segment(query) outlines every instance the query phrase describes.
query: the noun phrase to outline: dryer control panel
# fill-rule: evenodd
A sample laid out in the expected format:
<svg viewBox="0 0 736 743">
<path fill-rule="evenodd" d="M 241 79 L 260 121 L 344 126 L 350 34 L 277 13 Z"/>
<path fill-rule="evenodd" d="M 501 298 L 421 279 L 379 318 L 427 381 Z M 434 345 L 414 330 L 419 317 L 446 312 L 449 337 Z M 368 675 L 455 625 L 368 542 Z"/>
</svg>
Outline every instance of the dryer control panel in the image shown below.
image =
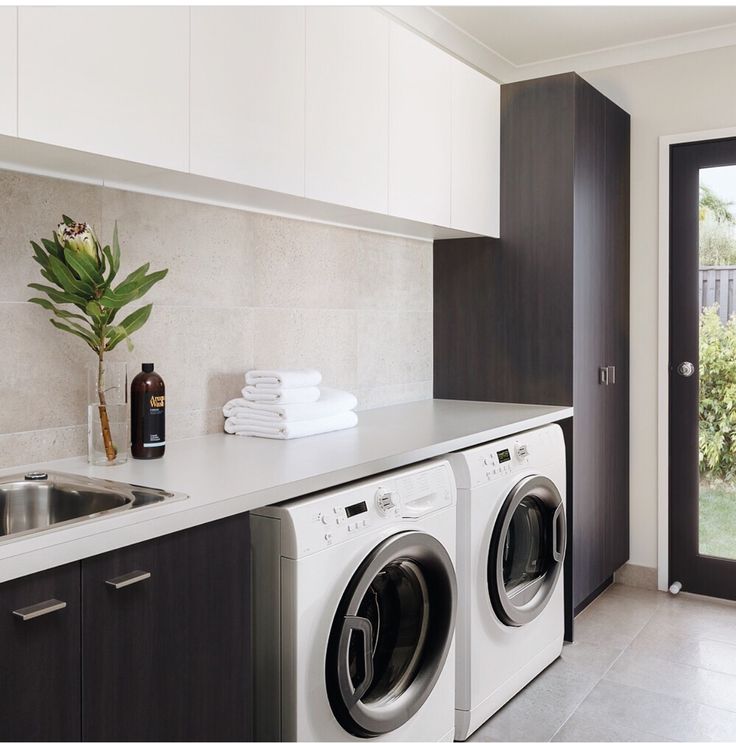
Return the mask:
<svg viewBox="0 0 736 743">
<path fill-rule="evenodd" d="M 489 482 L 510 476 L 519 471 L 564 455 L 564 441 L 561 428 L 555 424 L 520 434 L 449 455 L 459 489 L 474 488 Z"/>
<path fill-rule="evenodd" d="M 445 459 L 396 471 L 395 475 L 371 478 L 346 487 L 332 490 L 258 510 L 259 514 L 281 519 L 282 555 L 294 558 L 305 556 L 342 542 L 359 537 L 373 530 L 379 530 L 398 521 L 416 521 L 454 505 L 456 498 L 455 482 L 451 467 Z"/>
</svg>

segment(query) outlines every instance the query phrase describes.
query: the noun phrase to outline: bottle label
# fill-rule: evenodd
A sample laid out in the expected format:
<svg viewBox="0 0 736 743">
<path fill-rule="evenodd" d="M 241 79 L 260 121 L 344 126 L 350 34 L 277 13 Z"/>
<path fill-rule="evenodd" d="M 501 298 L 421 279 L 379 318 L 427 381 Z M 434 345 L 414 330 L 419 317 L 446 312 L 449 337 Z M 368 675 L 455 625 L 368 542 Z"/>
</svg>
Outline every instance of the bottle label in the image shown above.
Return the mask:
<svg viewBox="0 0 736 743">
<path fill-rule="evenodd" d="M 145 397 L 145 406 L 143 418 L 143 444 L 144 448 L 160 447 L 165 445 L 165 395 L 154 395 L 146 392 Z"/>
</svg>

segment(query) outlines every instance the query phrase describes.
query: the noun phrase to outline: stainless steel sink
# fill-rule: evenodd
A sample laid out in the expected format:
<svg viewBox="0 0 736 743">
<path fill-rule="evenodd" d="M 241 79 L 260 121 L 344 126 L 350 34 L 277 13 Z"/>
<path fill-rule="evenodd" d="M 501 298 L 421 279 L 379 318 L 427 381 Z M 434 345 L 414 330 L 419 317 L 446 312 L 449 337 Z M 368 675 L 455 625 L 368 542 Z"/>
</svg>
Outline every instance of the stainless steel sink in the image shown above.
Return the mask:
<svg viewBox="0 0 736 743">
<path fill-rule="evenodd" d="M 0 542 L 10 539 L 96 518 L 110 516 L 137 508 L 163 502 L 183 499 L 187 496 L 161 490 L 94 478 L 89 478 L 56 472 L 30 472 L 24 475 L 14 475 L 0 479 Z"/>
</svg>

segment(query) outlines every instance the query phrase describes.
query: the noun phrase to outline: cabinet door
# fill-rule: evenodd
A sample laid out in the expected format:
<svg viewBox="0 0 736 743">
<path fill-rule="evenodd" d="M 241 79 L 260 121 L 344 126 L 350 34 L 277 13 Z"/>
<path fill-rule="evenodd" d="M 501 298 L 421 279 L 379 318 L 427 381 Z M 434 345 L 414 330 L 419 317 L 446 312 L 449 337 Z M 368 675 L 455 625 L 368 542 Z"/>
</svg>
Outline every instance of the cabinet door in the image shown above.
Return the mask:
<svg viewBox="0 0 736 743">
<path fill-rule="evenodd" d="M 298 195 L 304 195 L 304 65 L 305 45 L 304 8 L 293 7 L 192 7 L 191 13 L 191 172 L 206 176 Z"/>
<path fill-rule="evenodd" d="M 441 226 L 450 226 L 451 217 L 451 92 L 452 58 L 420 37 L 395 23 L 391 23 L 390 32 L 389 115 L 389 214 Z"/>
<path fill-rule="evenodd" d="M 86 560 L 82 564 L 83 612 L 82 625 L 84 696 L 83 734 L 85 740 L 250 740 L 249 569 L 248 516 L 244 515 L 212 523 Z"/>
<path fill-rule="evenodd" d="M 629 160 L 629 115 L 605 98 L 605 174 L 604 179 L 606 194 L 606 272 L 608 288 L 607 339 L 610 364 L 615 365 L 615 383 L 609 385 L 608 394 L 609 413 L 607 430 L 608 474 L 606 480 L 611 485 L 607 493 L 607 570 L 609 575 L 626 563 L 629 556 Z"/>
<path fill-rule="evenodd" d="M 0 7 L 0 102 L 0 134 L 15 136 L 17 131 L 17 8 L 11 7 Z"/>
<path fill-rule="evenodd" d="M 19 137 L 182 171 L 187 169 L 188 75 L 189 15 L 186 7 L 81 7 L 19 7 Z"/>
<path fill-rule="evenodd" d="M 452 204 L 451 227 L 492 237 L 499 237 L 500 141 L 500 87 L 497 83 L 457 60 L 452 60 Z"/>
<path fill-rule="evenodd" d="M 3 684 L 0 699 L 0 738 L 10 741 L 41 740 L 58 741 L 79 740 L 81 736 L 80 631 L 80 563 L 71 564 L 5 583 L 0 584 L 0 675 Z"/>
<path fill-rule="evenodd" d="M 314 7 L 306 10 L 306 197 L 383 213 L 388 210 L 388 100 L 389 20 L 374 8 Z"/>
</svg>

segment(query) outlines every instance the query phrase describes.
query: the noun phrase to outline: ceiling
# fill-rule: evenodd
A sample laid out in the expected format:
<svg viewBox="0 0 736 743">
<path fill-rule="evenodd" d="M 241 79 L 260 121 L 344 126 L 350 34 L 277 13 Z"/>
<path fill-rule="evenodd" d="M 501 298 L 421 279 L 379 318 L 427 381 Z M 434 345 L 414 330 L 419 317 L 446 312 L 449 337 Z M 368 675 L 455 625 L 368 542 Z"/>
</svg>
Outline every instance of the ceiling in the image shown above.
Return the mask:
<svg viewBox="0 0 736 743">
<path fill-rule="evenodd" d="M 635 45 L 642 45 L 661 39 L 699 32 L 708 29 L 736 24 L 736 7 L 718 6 L 616 6 L 541 6 L 449 7 L 435 6 L 431 8 L 454 26 L 503 58 L 515 67 L 542 63 L 557 59 Z"/>
</svg>

